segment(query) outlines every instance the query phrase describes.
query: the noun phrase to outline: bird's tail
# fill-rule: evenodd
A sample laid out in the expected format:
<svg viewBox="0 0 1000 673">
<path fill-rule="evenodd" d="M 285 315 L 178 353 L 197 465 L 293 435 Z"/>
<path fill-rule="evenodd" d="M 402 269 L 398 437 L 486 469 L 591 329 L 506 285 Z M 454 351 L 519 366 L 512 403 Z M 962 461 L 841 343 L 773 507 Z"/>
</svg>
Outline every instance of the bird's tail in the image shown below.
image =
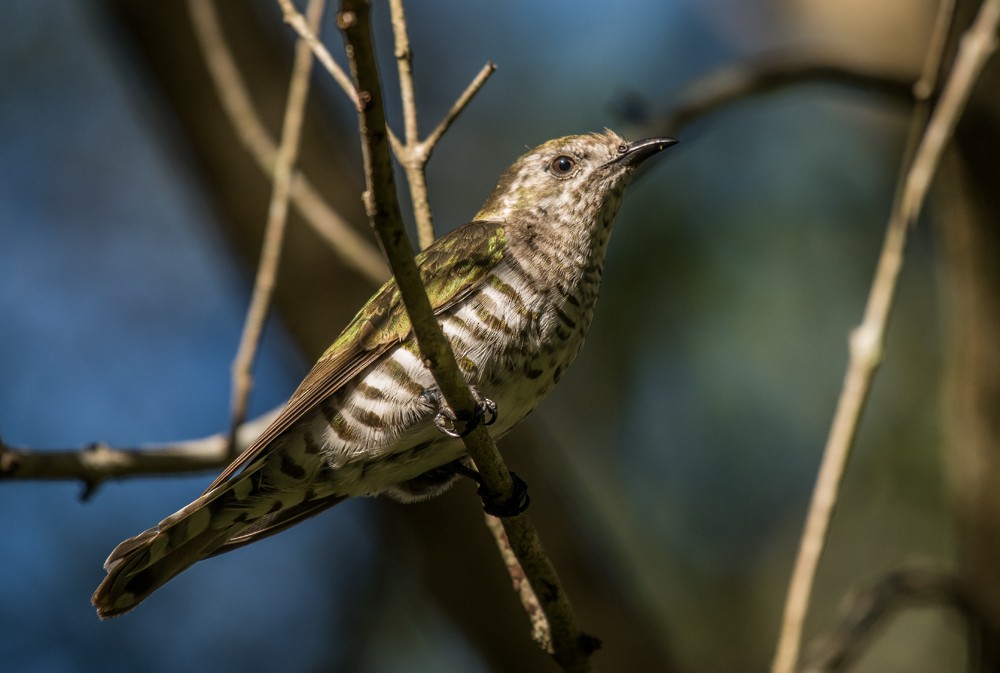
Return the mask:
<svg viewBox="0 0 1000 673">
<path fill-rule="evenodd" d="M 102 619 L 120 615 L 132 609 L 162 585 L 199 560 L 234 549 L 280 531 L 339 502 L 343 497 L 330 494 L 319 497 L 312 491 L 283 492 L 261 487 L 259 472 L 251 468 L 208 492 L 152 528 L 119 544 L 110 554 L 104 565 L 107 575 L 92 596 L 92 602 Z"/>
</svg>

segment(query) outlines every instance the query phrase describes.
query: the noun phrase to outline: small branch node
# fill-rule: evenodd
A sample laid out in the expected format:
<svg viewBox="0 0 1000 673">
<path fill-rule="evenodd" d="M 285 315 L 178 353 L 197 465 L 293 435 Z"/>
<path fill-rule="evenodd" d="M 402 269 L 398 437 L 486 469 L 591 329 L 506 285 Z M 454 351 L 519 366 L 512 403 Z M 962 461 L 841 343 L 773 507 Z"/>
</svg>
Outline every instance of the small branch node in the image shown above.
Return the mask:
<svg viewBox="0 0 1000 673">
<path fill-rule="evenodd" d="M 881 331 L 878 326 L 865 323 L 852 330 L 849 337 L 849 345 L 851 358 L 872 368 L 880 363 L 884 355 L 884 345 Z"/>
</svg>

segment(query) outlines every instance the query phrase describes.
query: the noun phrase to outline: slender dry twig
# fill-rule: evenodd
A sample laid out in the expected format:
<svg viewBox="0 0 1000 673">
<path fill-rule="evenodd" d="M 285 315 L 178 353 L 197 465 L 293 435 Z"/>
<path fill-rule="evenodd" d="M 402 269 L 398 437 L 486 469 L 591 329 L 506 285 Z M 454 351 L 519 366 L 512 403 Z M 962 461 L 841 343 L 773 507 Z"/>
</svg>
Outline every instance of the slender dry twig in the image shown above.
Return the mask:
<svg viewBox="0 0 1000 673">
<path fill-rule="evenodd" d="M 426 184 L 426 166 L 437 143 L 454 120 L 495 70 L 495 65 L 490 62 L 485 65 L 445 116 L 434 132 L 421 142 L 419 137 L 412 68 L 412 50 L 410 46 L 402 0 L 389 0 L 403 112 L 405 143 L 393 142 L 393 149 L 406 174 L 416 223 L 419 244 L 422 249 L 427 247 L 436 239 Z"/>
<path fill-rule="evenodd" d="M 219 22 L 214 0 L 188 0 L 188 9 L 201 51 L 225 112 L 237 135 L 261 169 L 273 179 L 278 147 L 258 115 Z M 297 169 L 292 176 L 290 199 L 306 221 L 320 234 L 345 265 L 355 269 L 375 284 L 381 284 L 387 275 L 384 260 L 372 241 L 358 233 L 319 193 L 309 180 Z"/>
<path fill-rule="evenodd" d="M 996 47 L 997 28 L 1000 23 L 1000 0 L 985 0 L 973 25 L 963 37 L 953 66 L 938 103 L 926 127 L 892 213 L 862 322 L 851 334 L 849 364 L 821 464 L 786 599 L 785 612 L 772 669 L 773 673 L 792 673 L 798 660 L 803 628 L 818 565 L 821 558 L 844 472 L 874 375 L 882 358 L 886 328 L 893 303 L 908 232 L 918 217 L 944 150 L 981 70 Z M 933 70 L 926 76 L 933 78 L 937 68 L 933 63 Z"/>
<path fill-rule="evenodd" d="M 433 132 L 424 141 L 419 139 L 412 74 L 412 57 L 401 0 L 391 0 L 390 4 L 404 116 L 405 144 L 387 126 L 387 135 L 393 151 L 406 173 L 418 231 L 418 238 L 421 248 L 426 248 L 435 238 L 432 218 L 427 194 L 425 167 L 436 145 L 446 131 L 496 68 L 494 64 L 487 63 L 462 94 Z M 312 48 L 317 58 L 331 73 L 356 105 L 359 101 L 356 90 L 324 45 L 319 41 L 289 0 L 278 0 L 284 13 L 285 20 Z"/>
<path fill-rule="evenodd" d="M 83 499 L 90 498 L 105 481 L 138 476 L 185 474 L 219 469 L 231 460 L 228 450 L 228 435 L 220 433 L 205 438 L 130 448 L 117 448 L 101 443 L 92 445 L 80 450 L 36 450 L 8 446 L 0 442 L 0 480 L 79 480 L 84 484 Z M 243 451 L 270 423 L 281 409 L 275 409 L 241 426 L 237 434 L 237 446 Z"/>
<path fill-rule="evenodd" d="M 343 32 L 352 75 L 357 83 L 360 103 L 358 107 L 367 190 L 365 194 L 366 209 L 389 260 L 423 357 L 449 406 L 460 416 L 471 417 L 476 408 L 476 403 L 457 365 L 454 355 L 437 322 L 413 259 L 413 250 L 405 232 L 393 179 L 389 143 L 369 21 L 370 6 L 365 0 L 343 0 L 337 23 Z M 525 513 L 502 520 L 510 542 L 546 613 L 554 658 L 567 671 L 590 671 L 589 656 L 596 644 L 579 630 L 570 604 L 534 528 Z M 495 502 L 509 502 L 514 496 L 513 482 L 486 427 L 480 423 L 463 439 L 481 477 L 485 496 Z"/>
<path fill-rule="evenodd" d="M 950 573 L 924 568 L 909 568 L 895 571 L 878 579 L 850 596 L 837 625 L 832 631 L 818 640 L 800 673 L 840 673 L 847 670 L 870 641 L 875 631 L 899 610 L 906 607 L 937 606 L 951 607 L 969 626 L 971 631 L 979 631 L 985 628 L 994 638 L 998 636 L 990 625 L 986 624 L 982 613 L 965 583 Z"/>
<path fill-rule="evenodd" d="M 318 24 L 314 24 L 297 11 L 291 0 L 277 0 L 283 14 L 283 20 L 290 25 L 307 44 L 317 59 L 330 74 L 352 102 L 357 106 L 358 102 L 357 93 L 349 77 L 335 60 L 319 39 L 316 33 Z"/>
<path fill-rule="evenodd" d="M 255 360 L 264 325 L 270 309 L 282 251 L 287 218 L 292 169 L 296 161 L 309 86 L 313 54 L 307 41 L 301 38 L 297 44 L 283 122 L 282 135 L 274 166 L 274 179 L 261 255 L 252 296 L 239 346 L 232 369 L 232 403 L 230 433 L 231 455 L 236 456 L 236 432 L 245 419 L 248 399 L 252 384 L 251 370 Z M 325 7 L 325 0 L 310 0 L 307 11 L 309 26 L 318 26 Z"/>
</svg>

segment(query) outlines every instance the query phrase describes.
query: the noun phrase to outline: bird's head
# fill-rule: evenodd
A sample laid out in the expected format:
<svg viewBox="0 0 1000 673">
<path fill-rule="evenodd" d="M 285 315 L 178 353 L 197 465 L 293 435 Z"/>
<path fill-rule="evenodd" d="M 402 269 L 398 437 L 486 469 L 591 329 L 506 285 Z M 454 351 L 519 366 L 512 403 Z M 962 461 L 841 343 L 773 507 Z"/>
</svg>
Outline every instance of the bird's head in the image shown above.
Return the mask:
<svg viewBox="0 0 1000 673">
<path fill-rule="evenodd" d="M 533 220 L 594 222 L 613 218 L 625 187 L 639 164 L 678 141 L 666 137 L 651 138 L 630 143 L 612 130 L 601 133 L 567 136 L 549 141 L 525 153 L 503 174 L 493 192 L 477 215 L 475 219 L 508 222 L 527 218 Z"/>
</svg>

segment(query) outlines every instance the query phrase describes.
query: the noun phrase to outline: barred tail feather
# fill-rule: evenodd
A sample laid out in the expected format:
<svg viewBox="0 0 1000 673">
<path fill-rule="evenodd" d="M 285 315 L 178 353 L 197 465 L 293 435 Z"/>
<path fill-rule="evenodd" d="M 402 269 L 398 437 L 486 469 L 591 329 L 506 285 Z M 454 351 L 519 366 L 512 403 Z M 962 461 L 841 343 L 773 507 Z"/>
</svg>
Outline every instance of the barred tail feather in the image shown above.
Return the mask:
<svg viewBox="0 0 1000 673">
<path fill-rule="evenodd" d="M 165 583 L 201 559 L 226 552 L 280 531 L 337 503 L 344 498 L 333 495 L 308 499 L 308 492 L 261 490 L 259 474 L 249 471 L 220 485 L 150 529 L 119 544 L 109 556 L 104 565 L 107 575 L 93 595 L 92 602 L 102 619 L 120 615 L 132 609 Z"/>
<path fill-rule="evenodd" d="M 107 575 L 93 595 L 92 602 L 102 619 L 123 614 L 137 605 L 154 591 L 188 567 L 210 554 L 233 534 L 246 525 L 238 522 L 232 508 L 225 507 L 225 494 L 213 492 L 205 495 L 163 521 L 159 525 L 121 543 L 110 554 L 104 565 Z"/>
</svg>

